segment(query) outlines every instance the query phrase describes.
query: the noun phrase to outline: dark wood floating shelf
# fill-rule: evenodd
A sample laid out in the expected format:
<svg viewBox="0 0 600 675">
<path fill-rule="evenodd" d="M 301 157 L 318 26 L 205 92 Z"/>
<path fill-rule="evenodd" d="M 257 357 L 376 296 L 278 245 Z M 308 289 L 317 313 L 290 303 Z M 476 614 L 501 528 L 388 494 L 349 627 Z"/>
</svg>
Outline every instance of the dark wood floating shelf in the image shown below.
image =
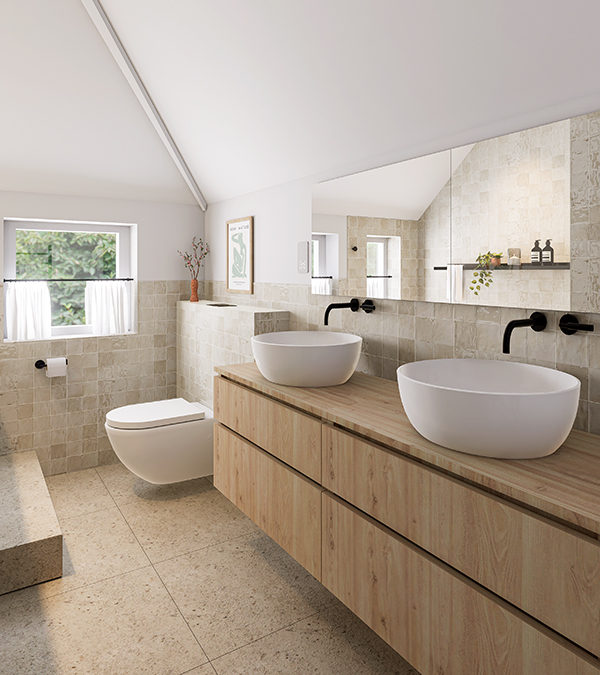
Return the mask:
<svg viewBox="0 0 600 675">
<path fill-rule="evenodd" d="M 531 269 L 536 270 L 570 270 L 570 262 L 556 262 L 549 265 L 534 265 L 530 263 L 525 263 L 517 266 L 517 265 L 512 266 L 507 264 L 503 264 L 499 266 L 488 268 L 492 271 L 513 270 Z M 463 270 L 470 270 L 481 269 L 474 263 L 470 263 L 468 264 L 463 264 Z M 433 270 L 447 270 L 447 266 L 434 266 Z"/>
</svg>

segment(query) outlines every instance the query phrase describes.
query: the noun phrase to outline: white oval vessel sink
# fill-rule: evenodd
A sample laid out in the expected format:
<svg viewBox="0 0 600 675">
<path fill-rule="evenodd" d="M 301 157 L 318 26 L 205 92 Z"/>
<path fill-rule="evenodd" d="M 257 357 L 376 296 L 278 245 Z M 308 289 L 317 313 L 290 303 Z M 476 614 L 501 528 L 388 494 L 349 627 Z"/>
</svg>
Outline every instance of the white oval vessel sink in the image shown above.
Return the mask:
<svg viewBox="0 0 600 675">
<path fill-rule="evenodd" d="M 540 366 L 502 361 L 467 359 L 424 360 L 406 364 L 397 369 L 398 384 L 403 405 L 409 421 L 422 436 L 444 447 L 479 456 L 513 459 L 525 459 L 547 456 L 558 449 L 570 433 L 577 411 L 581 382 L 572 375 Z"/>
<path fill-rule="evenodd" d="M 250 338 L 257 366 L 264 377 L 273 383 L 301 387 L 324 387 L 342 384 L 348 380 L 355 371 L 361 352 L 362 338 L 351 334 L 313 331 L 290 331 L 264 334 Z"/>
</svg>

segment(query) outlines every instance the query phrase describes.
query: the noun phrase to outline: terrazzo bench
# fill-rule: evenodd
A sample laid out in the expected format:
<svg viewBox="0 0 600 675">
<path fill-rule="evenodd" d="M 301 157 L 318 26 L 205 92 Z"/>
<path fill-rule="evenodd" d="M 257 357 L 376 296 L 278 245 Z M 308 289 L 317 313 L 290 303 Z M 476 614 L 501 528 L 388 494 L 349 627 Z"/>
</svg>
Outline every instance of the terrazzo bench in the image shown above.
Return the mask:
<svg viewBox="0 0 600 675">
<path fill-rule="evenodd" d="M 12 591 L 62 576 L 62 534 L 37 456 L 33 450 L 0 456 L 0 595 Z"/>
</svg>

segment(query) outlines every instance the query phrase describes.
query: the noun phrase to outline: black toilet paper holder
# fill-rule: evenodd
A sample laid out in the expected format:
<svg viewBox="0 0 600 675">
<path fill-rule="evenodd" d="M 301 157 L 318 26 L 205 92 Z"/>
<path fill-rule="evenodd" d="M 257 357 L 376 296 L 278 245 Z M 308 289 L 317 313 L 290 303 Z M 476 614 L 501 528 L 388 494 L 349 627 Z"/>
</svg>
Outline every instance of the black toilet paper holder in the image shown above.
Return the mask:
<svg viewBox="0 0 600 675">
<path fill-rule="evenodd" d="M 34 363 L 36 369 L 40 370 L 47 367 L 47 363 L 44 360 L 40 359 Z M 68 359 L 65 359 L 66 364 L 68 365 Z"/>
</svg>

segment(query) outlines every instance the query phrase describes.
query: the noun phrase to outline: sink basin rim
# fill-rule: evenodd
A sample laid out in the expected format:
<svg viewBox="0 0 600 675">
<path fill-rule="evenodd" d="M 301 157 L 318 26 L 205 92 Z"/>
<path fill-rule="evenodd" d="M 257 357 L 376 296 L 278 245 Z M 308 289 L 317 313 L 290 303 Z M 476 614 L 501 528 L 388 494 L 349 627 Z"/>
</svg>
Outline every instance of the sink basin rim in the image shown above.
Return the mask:
<svg viewBox="0 0 600 675">
<path fill-rule="evenodd" d="M 362 338 L 353 334 L 322 331 L 283 331 L 258 335 L 251 338 L 251 345 L 256 363 L 262 375 L 271 382 L 287 386 L 306 387 L 321 387 L 336 386 L 344 383 L 352 376 L 358 364 L 362 345 Z"/>
<path fill-rule="evenodd" d="M 355 334 L 325 331 L 280 331 L 278 332 L 266 333 L 251 337 L 251 341 L 276 347 L 298 347 L 305 348 L 334 347 L 348 344 L 361 343 L 363 339 Z M 288 338 L 294 338 L 299 341 L 288 341 Z M 306 342 L 301 341 L 306 338 Z"/>
<path fill-rule="evenodd" d="M 498 360 L 478 359 L 432 359 L 428 360 L 417 361 L 404 364 L 397 369 L 397 373 L 416 383 L 442 390 L 458 392 L 468 394 L 479 394 L 487 396 L 539 396 L 552 395 L 562 392 L 568 392 L 580 387 L 581 383 L 576 377 L 568 373 L 538 365 Z M 541 373 L 551 373 L 552 377 L 558 381 L 564 381 L 565 386 L 546 390 L 526 391 L 494 391 L 489 381 L 486 382 L 487 388 L 476 388 L 453 386 L 436 382 L 427 381 L 411 374 L 411 370 L 418 369 L 427 364 L 436 364 L 441 365 L 445 363 L 452 365 L 463 362 L 477 367 L 481 364 L 489 364 L 489 370 L 511 370 L 515 372 L 524 371 L 537 375 Z M 516 384 L 512 380 L 511 385 Z"/>
<path fill-rule="evenodd" d="M 416 362 L 405 364 L 397 369 L 398 386 L 405 413 L 415 430 L 426 439 L 443 447 L 478 456 L 505 459 L 532 459 L 552 454 L 563 444 L 572 429 L 578 410 L 580 386 L 579 380 L 570 374 L 541 366 L 505 361 L 466 359 L 442 359 Z M 467 375 L 462 388 L 449 386 L 448 376 L 453 374 Z M 538 378 L 543 384 L 543 390 L 529 386 L 520 392 L 518 387 L 529 382 L 531 377 Z M 502 392 L 494 391 L 494 383 L 500 381 L 507 390 Z M 437 376 L 444 384 L 427 381 Z M 474 382 L 484 382 L 485 386 L 473 387 Z"/>
</svg>

